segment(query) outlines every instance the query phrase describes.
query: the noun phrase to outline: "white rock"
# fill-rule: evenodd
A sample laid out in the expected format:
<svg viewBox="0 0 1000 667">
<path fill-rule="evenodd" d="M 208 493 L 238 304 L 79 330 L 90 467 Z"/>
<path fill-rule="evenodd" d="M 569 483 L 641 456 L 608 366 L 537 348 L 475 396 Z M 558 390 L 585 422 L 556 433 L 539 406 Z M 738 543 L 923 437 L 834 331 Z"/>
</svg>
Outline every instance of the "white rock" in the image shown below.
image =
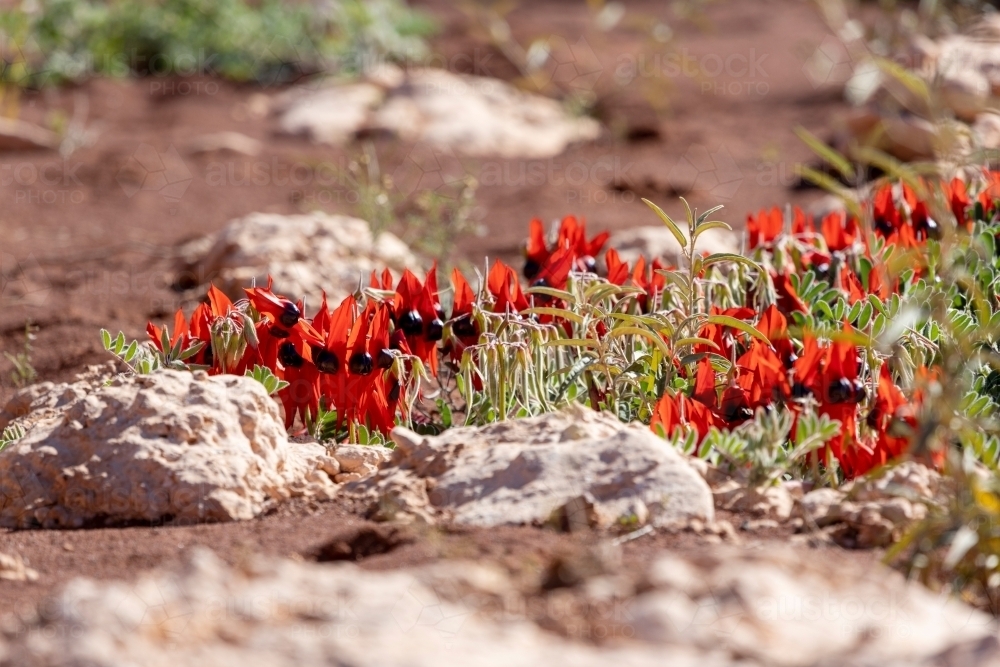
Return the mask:
<svg viewBox="0 0 1000 667">
<path fill-rule="evenodd" d="M 667 265 L 680 266 L 683 258 L 682 250 L 671 232 L 663 224 L 630 228 L 614 232 L 608 241 L 608 246 L 617 250 L 621 259 L 633 265 L 640 255 L 645 257 L 647 264 L 656 257 L 666 261 Z M 719 229 L 710 229 L 700 235 L 696 247 L 697 252 L 709 252 L 740 253 L 739 235 L 735 232 Z"/>
<path fill-rule="evenodd" d="M 821 488 L 809 492 L 799 501 L 801 512 L 809 521 L 821 527 L 837 522 L 841 519 L 839 505 L 845 498 L 845 494 L 837 490 L 829 488 Z"/>
<path fill-rule="evenodd" d="M 36 389 L 26 392 L 33 405 L 45 406 L 45 415 L 30 426 L 25 436 L 0 452 L 0 525 L 11 527 L 74 527 L 90 521 L 197 522 L 249 519 L 290 496 L 329 498 L 336 492 L 330 476 L 339 469 L 320 444 L 288 442 L 277 405 L 258 382 L 246 377 L 164 370 L 153 374 L 113 380 L 110 386 L 49 385 L 40 397 Z M 24 396 L 16 396 L 7 407 L 24 404 Z"/>
<path fill-rule="evenodd" d="M 220 132 L 202 135 L 192 140 L 188 146 L 188 152 L 195 155 L 208 153 L 225 152 L 254 157 L 259 154 L 262 148 L 261 142 L 242 133 L 231 131 Z"/>
<path fill-rule="evenodd" d="M 988 111 L 978 115 L 972 125 L 972 129 L 976 137 L 977 141 L 979 147 L 987 149 L 996 149 L 1000 148 L 1000 113 L 993 111 Z"/>
<path fill-rule="evenodd" d="M 632 516 L 639 500 L 645 505 L 651 525 L 666 525 L 694 518 L 714 520 L 711 492 L 705 482 L 676 450 L 641 425 L 623 425 L 614 417 L 576 406 L 563 412 L 494 424 L 480 428 L 457 428 L 429 438 L 406 434 L 415 444 L 397 449 L 392 461 L 362 487 L 381 504 L 397 503 L 395 510 L 403 514 L 449 518 L 460 524 L 483 526 L 547 522 L 570 501 L 585 496 L 595 515 L 611 521 Z"/>
<path fill-rule="evenodd" d="M 20 555 L 17 554 L 11 555 L 0 552 L 0 580 L 15 581 L 37 581 L 39 577 L 38 572 L 26 565 Z"/>
<path fill-rule="evenodd" d="M 991 618 L 958 602 L 940 598 L 918 584 L 906 582 L 900 574 L 880 565 L 843 560 L 832 566 L 829 561 L 817 562 L 813 553 L 771 546 L 764 550 L 749 551 L 717 546 L 708 558 L 668 556 L 651 566 L 649 582 L 655 589 L 636 598 L 629 607 L 636 639 L 657 644 L 719 650 L 757 665 L 934 665 L 937 654 L 956 645 L 986 640 L 996 632 Z"/>
<path fill-rule="evenodd" d="M 713 490 L 714 501 L 717 508 L 736 512 L 749 513 L 756 517 L 760 517 L 781 520 L 789 518 L 794 506 L 794 500 L 787 489 L 783 486 L 753 487 L 745 487 L 737 484 L 736 488 L 724 488 Z"/>
<path fill-rule="evenodd" d="M 170 667 L 177 665 L 252 665 L 256 667 L 310 667 L 327 665 L 436 667 L 460 663 L 485 667 L 532 667 L 549 664 L 587 667 L 664 665 L 661 648 L 635 645 L 609 649 L 568 641 L 525 620 L 497 621 L 495 609 L 480 609 L 479 596 L 461 596 L 465 583 L 489 585 L 494 578 L 472 570 L 475 566 L 449 562 L 452 586 L 447 586 L 439 567 L 423 571 L 366 572 L 351 564 L 320 565 L 281 560 L 257 560 L 242 569 L 230 568 L 208 551 L 199 550 L 181 572 L 150 573 L 134 583 L 75 580 L 67 586 L 43 621 L 39 619 L 13 633 L 10 649 L 18 664 L 45 666 L 68 665 Z M 674 667 L 721 666 L 729 663 L 679 648 L 671 653 L 669 664 Z M 505 581 L 508 595 L 514 587 Z"/>
<path fill-rule="evenodd" d="M 56 150 L 60 144 L 59 136 L 48 129 L 17 119 L 2 117 L 0 121 L 0 151 Z"/>
<path fill-rule="evenodd" d="M 258 285 L 266 284 L 268 274 L 273 277 L 275 291 L 295 299 L 303 297 L 314 307 L 318 306 L 324 288 L 333 306 L 358 288 L 360 279 L 367 285 L 371 272 L 389 268 L 398 272 L 405 268 L 418 268 L 419 262 L 406 245 L 392 233 L 384 232 L 374 239 L 367 222 L 351 217 L 316 212 L 306 215 L 287 215 L 257 213 L 232 221 L 218 233 L 210 250 L 188 270 L 194 284 L 202 284 L 210 280 L 233 297 L 244 296 L 241 291 L 255 280 Z"/>
<path fill-rule="evenodd" d="M 915 499 L 932 499 L 937 495 L 941 482 L 941 474 L 916 461 L 905 461 L 888 469 L 884 474 L 873 477 L 865 477 L 845 485 L 843 490 L 850 494 L 853 500 L 886 500 L 900 495 Z"/>
<path fill-rule="evenodd" d="M 288 104 L 288 108 L 280 118 L 280 129 L 287 134 L 307 134 L 318 142 L 336 144 L 344 143 L 365 126 L 371 114 L 383 100 L 385 93 L 379 86 L 368 83 L 355 83 L 338 85 L 298 95 L 298 99 Z"/>
<path fill-rule="evenodd" d="M 372 473 L 376 472 L 380 466 L 390 460 L 393 449 L 376 445 L 341 444 L 336 446 L 332 456 L 338 461 L 343 472 Z"/>
<path fill-rule="evenodd" d="M 378 74 L 361 83 L 334 83 L 315 91 L 294 90 L 285 99 L 280 125 L 284 132 L 308 135 L 319 142 L 342 143 L 360 132 L 386 132 L 405 139 L 466 155 L 540 159 L 556 156 L 574 142 L 592 140 L 599 134 L 599 124 L 592 119 L 571 117 L 557 102 L 541 96 L 523 92 L 500 80 L 454 73 L 439 69 L 418 68 L 391 75 Z"/>
</svg>

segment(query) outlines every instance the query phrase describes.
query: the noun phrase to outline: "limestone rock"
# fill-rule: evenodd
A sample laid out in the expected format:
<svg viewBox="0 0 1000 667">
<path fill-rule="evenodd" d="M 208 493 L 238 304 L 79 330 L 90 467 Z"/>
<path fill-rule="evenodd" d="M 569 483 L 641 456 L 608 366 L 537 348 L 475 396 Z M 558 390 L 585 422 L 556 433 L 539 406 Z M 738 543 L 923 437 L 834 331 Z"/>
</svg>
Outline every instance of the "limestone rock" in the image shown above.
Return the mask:
<svg viewBox="0 0 1000 667">
<path fill-rule="evenodd" d="M 843 546 L 855 548 L 885 547 L 898 540 L 909 525 L 926 517 L 927 509 L 922 500 L 935 498 L 939 490 L 941 476 L 918 462 L 907 461 L 892 467 L 881 476 L 856 480 L 838 489 L 818 489 L 804 495 L 798 505 L 798 513 L 807 523 L 807 527 L 833 527 L 830 533 L 834 540 Z"/>
<path fill-rule="evenodd" d="M 0 152 L 15 151 L 44 150 L 57 150 L 60 143 L 59 135 L 49 130 L 22 120 L 4 117 L 0 119 Z"/>
<path fill-rule="evenodd" d="M 225 152 L 252 157 L 258 155 L 262 149 L 262 145 L 260 141 L 239 132 L 231 131 L 225 131 L 202 135 L 192 140 L 188 146 L 188 153 L 196 155 L 210 153 L 218 153 Z"/>
<path fill-rule="evenodd" d="M 193 522 L 224 521 L 252 518 L 277 502 L 296 496 L 328 498 L 336 491 L 330 476 L 340 470 L 321 445 L 288 442 L 277 405 L 258 382 L 246 377 L 164 370 L 152 374 L 113 379 L 108 386 L 45 384 L 18 394 L 8 404 L 5 413 L 24 405 L 41 407 L 42 416 L 31 422 L 26 435 L 0 452 L 0 527 L 77 527 L 93 521 Z"/>
<path fill-rule="evenodd" d="M 391 571 L 365 571 L 339 557 L 348 545 L 339 545 L 334 563 L 316 564 L 260 557 L 231 568 L 202 547 L 191 551 L 186 564 L 173 570 L 150 572 L 131 582 L 73 580 L 42 613 L 0 615 L 0 653 L 6 663 L 28 667 L 142 665 L 246 664 L 273 667 L 348 664 L 361 667 L 389 665 L 430 666 L 458 663 L 501 667 L 545 664 L 704 667 L 817 667 L 824 664 L 863 667 L 954 667 L 996 663 L 1000 656 L 993 619 L 952 599 L 934 594 L 881 565 L 846 558 L 832 550 L 819 560 L 814 552 L 781 548 L 750 550 L 719 545 L 706 553 L 660 555 L 647 564 L 625 565 L 614 546 L 597 544 L 552 558 L 536 584 L 519 583 L 507 570 L 487 562 L 443 561 L 421 567 Z M 560 629 L 580 640 L 569 640 L 540 627 Z M 594 636 L 612 640 L 595 643 Z"/>
<path fill-rule="evenodd" d="M 11 555 L 0 552 L 0 580 L 15 581 L 38 581 L 39 575 L 37 571 L 27 566 L 18 554 Z"/>
<path fill-rule="evenodd" d="M 376 473 L 381 465 L 389 461 L 393 451 L 385 447 L 374 445 L 342 444 L 337 446 L 333 453 L 333 457 L 338 461 L 342 474 L 357 474 L 359 479 L 368 477 Z"/>
<path fill-rule="evenodd" d="M 474 594 L 461 594 L 472 587 L 512 589 L 502 575 L 473 565 L 451 564 L 447 582 L 437 567 L 428 571 L 367 572 L 347 563 L 319 565 L 283 560 L 256 560 L 241 569 L 229 568 L 210 552 L 199 549 L 181 571 L 152 573 L 133 583 L 74 580 L 66 588 L 46 616 L 16 629 L 7 656 L 14 664 L 35 667 L 66 665 L 167 667 L 174 665 L 253 665 L 257 667 L 308 667 L 328 665 L 436 667 L 443 664 L 470 664 L 488 667 L 530 667 L 547 664 L 567 664 L 594 667 L 663 664 L 657 648 L 638 646 L 602 648 L 563 639 L 524 620 L 502 623 L 492 619 Z M 729 663 L 677 649 L 669 663 L 678 667 L 719 667 Z"/>
<path fill-rule="evenodd" d="M 541 159 L 559 155 L 570 143 L 596 139 L 600 126 L 593 119 L 572 117 L 556 102 L 544 97 L 523 92 L 500 80 L 461 74 L 430 68 L 414 68 L 404 72 L 380 67 L 368 80 L 354 83 L 333 82 L 317 90 L 294 90 L 279 103 L 283 110 L 279 123 L 283 132 L 308 135 L 318 142 L 342 143 L 361 133 L 383 132 L 411 141 L 469 156 Z"/>
<path fill-rule="evenodd" d="M 288 107 L 280 119 L 281 131 L 290 134 L 307 134 L 317 142 L 335 144 L 345 143 L 364 127 L 370 115 L 383 101 L 385 93 L 379 86 L 368 83 L 356 83 L 331 86 L 314 92 L 298 94 L 295 100 L 286 102 Z"/>
<path fill-rule="evenodd" d="M 204 284 L 210 280 L 233 297 L 243 297 L 242 290 L 254 280 L 260 285 L 266 284 L 268 274 L 274 278 L 274 290 L 295 299 L 306 297 L 308 302 L 318 306 L 324 288 L 333 305 L 357 289 L 360 279 L 366 283 L 372 271 L 387 268 L 398 271 L 420 265 L 416 258 L 399 238 L 385 231 L 375 239 L 366 221 L 351 217 L 315 212 L 307 215 L 288 215 L 257 213 L 232 221 L 218 233 L 210 249 L 191 266 L 184 268 L 192 284 Z"/>
<path fill-rule="evenodd" d="M 993 111 L 988 111 L 977 115 L 972 125 L 972 130 L 976 137 L 979 147 L 993 150 L 1000 149 L 1000 113 Z"/>
<path fill-rule="evenodd" d="M 679 266 L 683 256 L 681 248 L 672 234 L 663 224 L 631 228 L 613 232 L 607 246 L 616 249 L 621 259 L 632 264 L 641 256 L 645 257 L 647 263 L 656 257 L 665 260 L 668 265 Z M 696 247 L 697 252 L 720 253 L 740 253 L 739 235 L 735 232 L 719 229 L 711 229 L 700 235 Z"/>
<path fill-rule="evenodd" d="M 812 554 L 779 547 L 751 551 L 717 546 L 708 557 L 661 556 L 650 568 L 644 590 L 629 606 L 637 640 L 665 646 L 693 646 L 705 650 L 716 649 L 755 664 L 792 666 L 805 665 L 935 665 L 976 663 L 936 662 L 938 654 L 953 647 L 989 639 L 995 632 L 991 618 L 958 602 L 938 596 L 885 567 L 843 560 L 834 565 L 815 562 Z M 992 656 L 1000 653 L 994 645 Z"/>
<path fill-rule="evenodd" d="M 623 425 L 616 418 L 575 406 L 563 412 L 498 423 L 479 428 L 455 428 L 435 437 L 423 438 L 398 427 L 392 434 L 397 446 L 391 462 L 355 491 L 367 493 L 372 501 L 372 516 L 386 519 L 398 514 L 425 518 L 442 517 L 460 524 L 484 526 L 549 522 L 569 501 L 586 496 L 582 512 L 600 518 L 597 523 L 605 526 L 620 520 L 633 522 L 639 513 L 654 525 L 664 525 L 696 518 L 710 521 L 715 517 L 709 487 L 679 453 L 640 425 Z"/>
<path fill-rule="evenodd" d="M 882 500 L 901 495 L 912 499 L 933 498 L 938 494 L 941 484 L 940 474 L 921 463 L 913 461 L 905 461 L 888 469 L 884 474 L 876 477 L 867 477 L 850 483 L 844 486 L 844 491 L 850 494 L 852 498 L 860 500 Z"/>
<path fill-rule="evenodd" d="M 748 513 L 756 517 L 784 520 L 791 516 L 794 505 L 794 501 L 788 490 L 781 485 L 765 487 L 746 487 L 734 481 L 732 485 L 727 485 L 713 490 L 714 501 L 717 508 L 735 512 Z"/>
</svg>

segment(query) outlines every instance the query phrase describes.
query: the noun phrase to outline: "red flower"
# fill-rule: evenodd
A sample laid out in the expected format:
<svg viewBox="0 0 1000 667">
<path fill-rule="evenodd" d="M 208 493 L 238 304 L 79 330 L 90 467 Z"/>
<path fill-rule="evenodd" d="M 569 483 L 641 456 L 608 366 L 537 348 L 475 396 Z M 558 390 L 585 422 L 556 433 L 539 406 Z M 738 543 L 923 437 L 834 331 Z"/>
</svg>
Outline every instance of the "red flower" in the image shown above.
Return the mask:
<svg viewBox="0 0 1000 667">
<path fill-rule="evenodd" d="M 711 427 L 716 425 L 716 419 L 709 408 L 697 400 L 692 400 L 682 394 L 674 396 L 666 393 L 658 400 L 651 422 L 651 428 L 655 431 L 657 426 L 661 426 L 668 437 L 672 436 L 674 429 L 679 426 L 696 428 L 700 441 L 707 435 Z"/>
<path fill-rule="evenodd" d="M 498 259 L 491 268 L 487 280 L 487 289 L 494 300 L 493 312 L 502 313 L 523 311 L 529 307 L 528 301 L 521 289 L 516 273 L 508 266 Z"/>
<path fill-rule="evenodd" d="M 560 251 L 567 251 L 570 257 L 570 269 L 588 272 L 596 272 L 596 258 L 611 234 L 603 232 L 588 240 L 586 236 L 585 223 L 572 216 L 566 216 L 561 221 L 555 245 L 552 249 L 547 245 L 542 222 L 536 218 L 529 222 L 529 236 L 525 251 L 526 261 L 523 274 L 530 282 L 546 270 L 554 256 Z"/>
<path fill-rule="evenodd" d="M 452 338 L 447 345 L 447 352 L 455 362 L 460 360 L 465 348 L 476 343 L 479 337 L 479 327 L 473 316 L 473 305 L 475 301 L 475 295 L 471 287 L 460 271 L 455 267 L 451 277 L 454 294 L 453 308 L 449 322 Z"/>
<path fill-rule="evenodd" d="M 750 250 L 762 245 L 771 243 L 781 234 L 783 227 L 783 214 L 777 206 L 768 211 L 762 208 L 755 217 L 751 214 L 747 216 L 746 228 L 748 233 Z"/>
<path fill-rule="evenodd" d="M 443 319 L 444 314 L 438 299 L 435 262 L 423 283 L 409 270 L 404 271 L 396 290 L 398 297 L 394 304 L 395 326 L 404 332 L 410 351 L 430 366 L 432 374 L 437 374 L 437 342 L 443 339 L 444 325 Z"/>
<path fill-rule="evenodd" d="M 842 251 L 852 246 L 860 236 L 857 220 L 852 216 L 848 216 L 842 212 L 833 212 L 824 217 L 821 223 L 821 230 L 829 250 L 833 252 Z"/>
<path fill-rule="evenodd" d="M 605 261 L 607 269 L 607 278 L 609 282 L 621 286 L 629 279 L 629 268 L 626 262 L 621 261 L 618 252 L 612 248 L 605 253 Z"/>
<path fill-rule="evenodd" d="M 955 177 L 951 182 L 943 185 L 943 190 L 955 219 L 958 226 L 968 225 L 967 210 L 971 202 L 967 190 L 966 186 L 959 178 Z"/>
<path fill-rule="evenodd" d="M 651 264 L 649 273 L 647 273 L 645 258 L 640 256 L 635 263 L 632 275 L 633 284 L 645 292 L 637 298 L 640 308 L 644 312 L 652 312 L 659 305 L 666 282 L 665 276 L 658 272 L 666 267 L 658 259 L 654 259 Z"/>
<path fill-rule="evenodd" d="M 749 410 L 770 404 L 776 399 L 783 399 L 791 395 L 784 364 L 774 351 L 762 341 L 754 339 L 749 349 L 736 361 L 739 371 L 738 384 L 745 394 Z"/>
<path fill-rule="evenodd" d="M 808 309 L 795 289 L 789 277 L 782 273 L 777 273 L 772 270 L 770 276 L 776 292 L 778 308 L 784 313 L 800 312 L 807 313 Z"/>
</svg>

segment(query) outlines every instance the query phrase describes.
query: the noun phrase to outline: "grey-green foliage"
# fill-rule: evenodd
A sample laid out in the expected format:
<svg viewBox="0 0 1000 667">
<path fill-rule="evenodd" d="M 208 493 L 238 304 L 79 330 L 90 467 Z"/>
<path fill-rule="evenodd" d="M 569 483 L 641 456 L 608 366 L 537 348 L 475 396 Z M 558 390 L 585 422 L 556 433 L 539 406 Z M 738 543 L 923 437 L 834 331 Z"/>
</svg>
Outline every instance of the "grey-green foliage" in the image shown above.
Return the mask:
<svg viewBox="0 0 1000 667">
<path fill-rule="evenodd" d="M 754 486 L 768 485 L 789 474 L 801 479 L 810 462 L 809 454 L 816 451 L 839 434 L 841 426 L 838 420 L 808 410 L 801 412 L 797 418 L 789 411 L 769 410 L 757 409 L 754 418 L 731 430 L 722 430 L 712 427 L 699 445 L 699 435 L 695 429 L 677 430 L 670 441 L 683 452 L 703 458 L 715 466 L 747 475 L 747 482 Z"/>
<path fill-rule="evenodd" d="M 254 379 L 261 383 L 265 388 L 269 395 L 273 395 L 285 388 L 289 386 L 289 382 L 280 379 L 275 376 L 269 368 L 256 364 L 252 370 L 247 370 L 245 375 Z"/>
<path fill-rule="evenodd" d="M 5 38 L 3 80 L 25 88 L 80 80 L 91 75 L 122 77 L 131 73 L 177 76 L 213 73 L 232 80 L 278 83 L 311 73 L 328 70 L 354 72 L 386 59 L 400 61 L 420 58 L 426 49 L 422 38 L 433 30 L 433 24 L 422 14 L 409 9 L 403 0 L 342 0 L 317 5 L 266 0 L 250 4 L 244 0 L 107 0 L 34 0 L 0 11 L 0 30 Z"/>
<path fill-rule="evenodd" d="M 0 433 L 0 451 L 17 440 L 23 437 L 25 433 L 24 429 L 20 425 L 12 424 L 3 429 Z"/>
<path fill-rule="evenodd" d="M 170 344 L 168 332 L 165 327 L 160 335 L 164 353 L 148 342 L 128 341 L 121 331 L 113 338 L 109 331 L 102 329 L 100 333 L 104 349 L 116 357 L 135 374 L 148 374 L 160 368 L 171 368 L 177 370 L 204 370 L 204 366 L 186 363 L 204 347 L 204 343 L 197 341 L 187 347 L 183 346 L 180 339 L 173 345 Z"/>
</svg>

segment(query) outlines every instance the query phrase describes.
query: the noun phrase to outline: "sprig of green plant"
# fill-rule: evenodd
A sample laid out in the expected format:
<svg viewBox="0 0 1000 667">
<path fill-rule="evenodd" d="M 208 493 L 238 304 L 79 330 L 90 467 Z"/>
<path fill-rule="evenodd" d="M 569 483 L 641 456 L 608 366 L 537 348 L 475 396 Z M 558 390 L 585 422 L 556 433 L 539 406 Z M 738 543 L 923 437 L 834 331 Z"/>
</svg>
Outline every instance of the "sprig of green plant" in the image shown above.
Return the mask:
<svg viewBox="0 0 1000 667">
<path fill-rule="evenodd" d="M 168 329 L 164 327 L 161 334 L 161 344 L 166 352 L 161 352 L 149 342 L 128 341 L 122 331 L 114 338 L 105 328 L 100 331 L 103 348 L 117 358 L 134 374 L 149 374 L 160 368 L 169 368 L 177 370 L 205 370 L 205 366 L 187 363 L 187 360 L 193 357 L 204 347 L 204 343 L 197 341 L 184 348 L 180 339 L 171 347 Z"/>
<path fill-rule="evenodd" d="M 277 378 L 269 368 L 258 364 L 251 370 L 245 371 L 245 376 L 250 377 L 262 384 L 269 395 L 274 395 L 278 392 L 290 386 L 289 382 Z"/>
<path fill-rule="evenodd" d="M 25 435 L 25 431 L 23 427 L 18 424 L 11 424 L 4 428 L 2 432 L 0 432 L 0 452 L 2 452 L 4 448 L 18 440 Z"/>
<path fill-rule="evenodd" d="M 26 322 L 24 332 L 24 340 L 21 351 L 14 354 L 4 351 L 4 356 L 12 363 L 13 369 L 10 374 L 10 379 L 15 388 L 22 388 L 31 384 L 37 379 L 37 372 L 32 363 L 33 342 L 37 337 L 36 333 L 37 329 L 30 322 Z"/>
</svg>

